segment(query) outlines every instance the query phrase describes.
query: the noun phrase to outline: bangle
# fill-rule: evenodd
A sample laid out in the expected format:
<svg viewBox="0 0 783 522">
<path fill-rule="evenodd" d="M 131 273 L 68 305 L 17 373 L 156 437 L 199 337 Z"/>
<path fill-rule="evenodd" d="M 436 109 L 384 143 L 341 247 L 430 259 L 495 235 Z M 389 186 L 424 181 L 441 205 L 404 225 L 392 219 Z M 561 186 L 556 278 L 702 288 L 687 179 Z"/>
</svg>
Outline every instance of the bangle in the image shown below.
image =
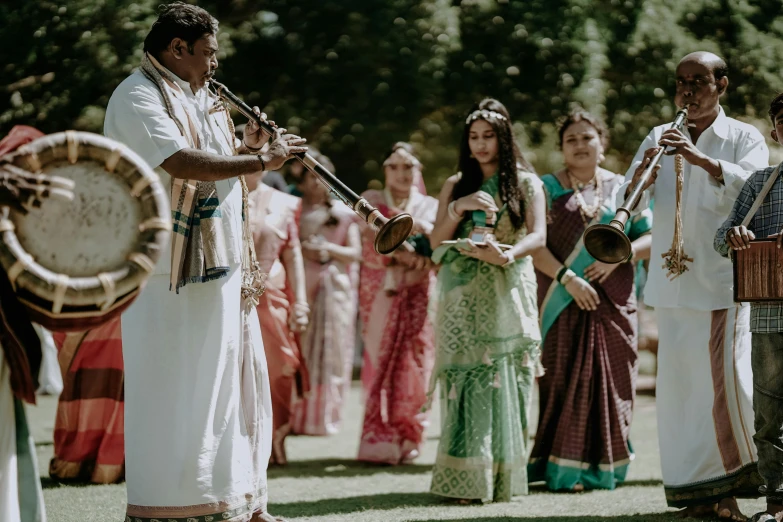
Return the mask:
<svg viewBox="0 0 783 522">
<path fill-rule="evenodd" d="M 252 152 L 256 152 L 260 151 L 263 147 L 264 146 L 256 148 L 248 146 L 244 141 L 243 139 L 243 144 L 248 150 Z"/>
<path fill-rule="evenodd" d="M 511 249 L 503 253 L 503 255 L 507 260 L 503 265 L 502 263 L 501 267 L 507 267 L 515 263 L 516 259 L 514 255 L 511 253 Z"/>
<path fill-rule="evenodd" d="M 562 286 L 566 286 L 576 275 L 572 270 L 568 269 L 567 269 L 565 273 L 562 277 L 560 283 Z"/>
<path fill-rule="evenodd" d="M 448 216 L 453 220 L 457 221 L 461 221 L 463 217 L 462 215 L 456 212 L 456 201 L 453 201 L 448 205 L 447 210 Z"/>
<path fill-rule="evenodd" d="M 555 278 L 558 283 L 560 283 L 563 276 L 569 268 L 564 265 L 557 271 Z"/>
<path fill-rule="evenodd" d="M 266 171 L 266 166 L 261 154 L 257 154 L 257 157 L 261 163 L 262 167 L 262 171 Z"/>
</svg>

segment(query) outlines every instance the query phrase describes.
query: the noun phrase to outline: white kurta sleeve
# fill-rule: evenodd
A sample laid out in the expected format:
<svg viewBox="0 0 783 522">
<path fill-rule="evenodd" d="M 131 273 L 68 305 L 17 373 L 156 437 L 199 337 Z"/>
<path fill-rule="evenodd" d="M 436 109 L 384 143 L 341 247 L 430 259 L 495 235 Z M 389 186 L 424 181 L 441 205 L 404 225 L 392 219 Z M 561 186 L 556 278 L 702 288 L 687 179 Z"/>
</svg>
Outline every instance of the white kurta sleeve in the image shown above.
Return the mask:
<svg viewBox="0 0 783 522">
<path fill-rule="evenodd" d="M 108 137 L 124 143 L 142 157 L 152 168 L 156 168 L 171 155 L 190 146 L 172 118 L 168 114 L 161 94 L 146 85 L 134 85 L 124 92 L 121 85 L 113 95 L 107 108 L 103 133 Z"/>
<path fill-rule="evenodd" d="M 737 142 L 736 164 L 723 160 L 718 160 L 722 170 L 724 180 L 723 184 L 718 183 L 713 177 L 709 175 L 709 183 L 715 192 L 720 205 L 727 197 L 730 201 L 736 201 L 745 183 L 752 173 L 769 166 L 769 151 L 764 138 L 758 130 L 752 129 Z"/>
<path fill-rule="evenodd" d="M 657 141 L 655 138 L 655 130 L 652 129 L 640 146 L 630 166 L 625 175 L 625 181 L 616 189 L 615 198 L 615 202 L 616 208 L 622 206 L 625 200 L 625 195 L 626 191 L 631 184 L 635 171 L 642 162 L 645 152 L 649 149 L 657 146 Z M 655 185 L 654 184 L 643 192 L 640 198 L 638 205 L 631 210 L 633 216 L 649 208 L 654 192 Z"/>
</svg>

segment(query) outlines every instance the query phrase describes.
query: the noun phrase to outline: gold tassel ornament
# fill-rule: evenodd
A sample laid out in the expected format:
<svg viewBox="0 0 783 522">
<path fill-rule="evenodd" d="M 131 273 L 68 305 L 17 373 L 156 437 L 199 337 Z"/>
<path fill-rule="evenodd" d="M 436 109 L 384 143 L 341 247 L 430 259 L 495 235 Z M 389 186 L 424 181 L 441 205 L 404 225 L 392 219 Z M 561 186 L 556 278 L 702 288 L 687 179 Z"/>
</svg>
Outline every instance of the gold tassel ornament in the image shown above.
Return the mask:
<svg viewBox="0 0 783 522">
<path fill-rule="evenodd" d="M 684 160 L 682 156 L 678 154 L 674 158 L 676 177 L 676 193 L 675 216 L 674 231 L 672 245 L 670 250 L 662 255 L 664 262 L 662 268 L 667 271 L 667 278 L 671 281 L 690 269 L 686 263 L 693 262 L 693 258 L 687 256 L 684 250 L 684 240 L 682 230 L 682 196 L 684 181 Z"/>
</svg>

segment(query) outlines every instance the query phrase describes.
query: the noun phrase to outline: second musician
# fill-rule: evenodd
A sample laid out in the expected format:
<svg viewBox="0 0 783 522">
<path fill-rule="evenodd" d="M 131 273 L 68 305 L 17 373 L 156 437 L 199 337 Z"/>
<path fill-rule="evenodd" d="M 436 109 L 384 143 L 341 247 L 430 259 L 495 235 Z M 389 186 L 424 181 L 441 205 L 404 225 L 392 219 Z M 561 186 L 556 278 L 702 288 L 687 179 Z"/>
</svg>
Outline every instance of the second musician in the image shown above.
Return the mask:
<svg viewBox="0 0 783 522">
<path fill-rule="evenodd" d="M 698 516 L 718 510 L 721 517 L 741 516 L 734 495 L 757 495 L 756 451 L 753 446 L 752 375 L 750 363 L 749 308 L 732 302 L 732 264 L 713 250 L 713 235 L 729 214 L 733 204 L 750 172 L 768 165 L 768 150 L 761 133 L 752 126 L 727 117 L 718 100 L 728 90 L 728 68 L 723 59 L 711 53 L 699 52 L 687 55 L 677 64 L 675 105 L 689 108 L 689 121 L 686 131 L 667 130 L 668 124 L 654 128 L 641 145 L 627 174 L 625 189 L 635 181 L 660 146 L 670 146 L 684 161 L 684 184 L 682 194 L 682 233 L 688 256 L 694 258 L 688 271 L 670 281 L 661 256 L 672 246 L 676 200 L 676 179 L 673 155 L 663 157 L 658 177 L 644 194 L 636 210 L 647 208 L 651 197 L 655 197 L 655 219 L 649 275 L 645 290 L 645 302 L 656 308 L 659 331 L 657 410 L 661 465 L 668 506 L 687 508 L 685 514 Z M 624 200 L 624 189 L 617 194 L 618 205 Z"/>
</svg>

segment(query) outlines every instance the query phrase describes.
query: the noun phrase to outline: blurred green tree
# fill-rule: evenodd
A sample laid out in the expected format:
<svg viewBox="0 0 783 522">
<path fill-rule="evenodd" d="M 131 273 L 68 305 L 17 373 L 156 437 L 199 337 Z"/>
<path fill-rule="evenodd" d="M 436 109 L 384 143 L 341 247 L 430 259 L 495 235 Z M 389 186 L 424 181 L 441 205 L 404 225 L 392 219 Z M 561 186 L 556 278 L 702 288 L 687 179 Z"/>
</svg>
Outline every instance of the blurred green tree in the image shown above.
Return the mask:
<svg viewBox="0 0 783 522">
<path fill-rule="evenodd" d="M 2 82 L 6 95 L 0 99 L 0 129 L 7 131 L 13 124 L 22 123 L 36 126 L 45 132 L 54 132 L 71 128 L 101 132 L 106 104 L 114 88 L 141 61 L 141 43 L 154 18 L 153 7 L 157 2 L 150 0 L 120 1 L 108 0 L 78 0 L 50 1 L 43 0 L 34 2 L 0 2 L 0 19 L 4 22 L 0 34 L 0 62 L 3 68 Z"/>
<path fill-rule="evenodd" d="M 678 58 L 694 50 L 709 50 L 725 56 L 730 66 L 730 89 L 723 103 L 728 113 L 757 125 L 767 134 L 766 112 L 769 101 L 783 87 L 783 17 L 779 0 L 610 0 L 372 0 L 199 0 L 221 21 L 219 78 L 251 104 L 258 105 L 282 126 L 302 135 L 334 160 L 339 175 L 360 192 L 370 179 L 380 179 L 383 154 L 395 140 L 410 140 L 418 146 L 426 168 L 425 176 L 432 192 L 453 172 L 464 119 L 471 105 L 488 95 L 500 99 L 510 110 L 523 148 L 540 173 L 558 167 L 561 160 L 555 132 L 557 120 L 576 103 L 605 117 L 613 136 L 606 167 L 622 172 L 648 129 L 673 117 L 673 76 Z M 101 132 L 105 104 L 114 88 L 141 60 L 141 44 L 160 0 L 72 0 L 25 2 L 1 2 L 0 60 L 4 71 L 0 101 L 0 132 L 17 123 L 32 124 L 47 132 L 75 128 Z"/>
</svg>

